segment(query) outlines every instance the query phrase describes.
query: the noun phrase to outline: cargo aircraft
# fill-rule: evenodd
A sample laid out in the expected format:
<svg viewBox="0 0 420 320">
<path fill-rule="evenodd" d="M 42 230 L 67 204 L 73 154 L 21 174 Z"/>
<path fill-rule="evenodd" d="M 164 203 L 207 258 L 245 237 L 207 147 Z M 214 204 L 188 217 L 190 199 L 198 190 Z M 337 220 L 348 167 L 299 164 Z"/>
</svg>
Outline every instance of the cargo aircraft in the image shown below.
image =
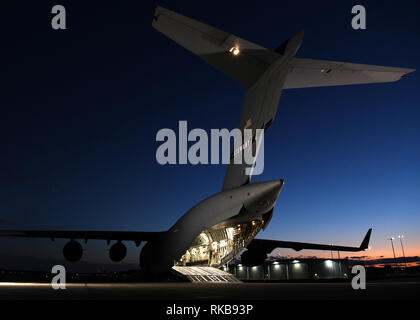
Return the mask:
<svg viewBox="0 0 420 320">
<path fill-rule="evenodd" d="M 115 261 L 122 261 L 128 252 L 122 241 L 134 241 L 137 246 L 143 241 L 147 242 L 140 252 L 140 268 L 155 275 L 168 273 L 174 264 L 180 266 L 205 266 L 220 267 L 241 254 L 242 265 L 251 266 L 262 264 L 270 252 L 277 248 L 292 248 L 298 251 L 303 249 L 345 251 L 361 251 L 368 248 L 371 232 L 370 228 L 359 247 L 272 240 L 254 239 L 259 231 L 266 228 L 270 222 L 278 196 L 284 185 L 284 181 L 280 179 L 265 182 L 251 182 L 245 171 L 249 164 L 235 164 L 235 156 L 232 152 L 230 163 L 227 167 L 222 190 L 199 202 L 182 216 L 169 230 L 160 232 L 94 231 L 51 231 L 29 230 L 0 230 L 0 236 L 56 239 L 61 238 L 69 239 L 62 252 L 68 261 L 77 261 L 82 257 L 83 247 L 77 240 L 101 239 L 109 242 L 116 241 L 109 250 L 110 260 Z M 154 28 L 242 85 L 245 89 L 245 97 L 238 127 L 241 131 L 246 128 L 254 130 L 260 129 L 267 130 L 274 122 L 279 100 L 283 89 L 389 82 L 396 81 L 414 70 L 410 69 L 301 58 L 294 57 L 303 40 L 303 30 L 297 33 L 273 51 L 226 32 L 158 6 L 155 11 L 152 24 Z M 254 153 L 257 149 L 259 142 L 254 134 L 252 146 Z"/>
</svg>

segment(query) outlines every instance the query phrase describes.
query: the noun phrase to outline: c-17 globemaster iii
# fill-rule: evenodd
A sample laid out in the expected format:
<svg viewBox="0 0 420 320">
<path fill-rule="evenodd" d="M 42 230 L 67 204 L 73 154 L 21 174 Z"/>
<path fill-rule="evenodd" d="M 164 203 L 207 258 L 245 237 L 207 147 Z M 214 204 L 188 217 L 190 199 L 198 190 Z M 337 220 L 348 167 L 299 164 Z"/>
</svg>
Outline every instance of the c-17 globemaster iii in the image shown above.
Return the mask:
<svg viewBox="0 0 420 320">
<path fill-rule="evenodd" d="M 0 236 L 47 238 L 66 238 L 70 240 L 63 249 L 64 257 L 70 261 L 77 261 L 81 258 L 83 250 L 81 245 L 77 240 L 99 239 L 116 242 L 112 245 L 109 252 L 111 260 L 120 261 L 125 257 L 127 249 L 121 241 L 134 241 L 138 246 L 142 241 L 147 241 L 140 254 L 140 264 L 141 268 L 154 274 L 163 274 L 169 271 L 174 264 L 181 266 L 207 266 L 220 267 L 231 260 L 245 249 L 241 256 L 242 264 L 249 266 L 262 264 L 269 253 L 276 248 L 351 251 L 360 251 L 368 248 L 371 231 L 370 228 L 360 246 L 356 247 L 258 239 L 254 239 L 260 230 L 267 227 L 273 215 L 273 209 L 284 183 L 282 179 L 264 182 L 250 182 L 250 176 L 245 173 L 248 163 L 234 164 L 234 158 L 239 155 L 232 155 L 231 162 L 228 166 L 221 191 L 199 202 L 182 216 L 169 230 L 161 232 L 71 231 L 9 230 L 0 231 Z M 273 51 L 228 33 L 161 7 L 157 7 L 154 14 L 152 26 L 157 30 L 202 59 L 245 87 L 245 97 L 238 127 L 239 129 L 266 130 L 273 124 L 281 94 L 284 89 L 387 82 L 396 81 L 414 70 L 410 69 L 301 58 L 296 58 L 295 55 L 302 43 L 304 32 L 300 31 Z M 257 148 L 259 141 L 254 135 L 253 148 Z"/>
</svg>

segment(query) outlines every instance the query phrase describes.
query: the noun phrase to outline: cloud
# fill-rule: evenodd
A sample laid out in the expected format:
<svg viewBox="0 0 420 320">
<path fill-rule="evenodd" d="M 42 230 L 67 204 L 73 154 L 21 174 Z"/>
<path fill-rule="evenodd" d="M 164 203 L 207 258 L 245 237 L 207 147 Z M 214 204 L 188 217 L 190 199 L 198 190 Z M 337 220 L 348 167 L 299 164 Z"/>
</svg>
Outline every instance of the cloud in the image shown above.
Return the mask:
<svg viewBox="0 0 420 320">
<path fill-rule="evenodd" d="M 354 257 L 356 259 L 350 258 L 349 260 L 349 264 L 352 265 L 357 264 L 370 265 L 389 264 L 397 262 L 395 263 L 404 263 L 405 261 L 408 263 L 413 263 L 420 262 L 420 257 L 418 256 L 407 257 L 404 259 L 403 257 L 399 257 L 394 260 L 394 258 L 383 258 L 383 256 L 380 257 L 382 258 L 363 260 L 359 258 L 363 258 L 361 257 Z"/>
</svg>

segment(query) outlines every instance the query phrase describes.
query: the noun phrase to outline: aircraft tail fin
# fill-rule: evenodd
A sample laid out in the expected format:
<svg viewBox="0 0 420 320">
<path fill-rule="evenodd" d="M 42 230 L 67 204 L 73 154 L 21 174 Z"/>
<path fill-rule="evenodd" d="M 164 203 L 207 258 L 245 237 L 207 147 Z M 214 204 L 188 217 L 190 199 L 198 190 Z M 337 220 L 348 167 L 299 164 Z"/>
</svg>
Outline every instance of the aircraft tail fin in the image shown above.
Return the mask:
<svg viewBox="0 0 420 320">
<path fill-rule="evenodd" d="M 284 56 L 290 56 L 288 55 L 294 56 L 299 49 L 302 43 L 304 35 L 304 31 L 302 28 L 302 30 L 298 32 L 294 35 L 291 37 L 276 49 L 275 52 L 276 52 Z"/>
<path fill-rule="evenodd" d="M 277 58 L 257 80 L 254 86 L 247 88 L 242 110 L 238 127 L 242 130 L 247 129 L 257 130 L 261 129 L 265 131 L 274 121 L 283 87 L 289 70 L 289 64 L 300 47 L 303 40 L 304 31 L 302 30 L 294 35 L 278 48 Z M 263 137 L 262 136 L 258 139 L 256 135 L 252 142 L 252 155 L 255 155 L 253 164 L 241 163 L 235 163 L 235 157 L 243 158 L 243 154 L 237 153 L 230 163 L 227 169 L 223 185 L 223 190 L 227 190 L 249 183 L 253 174 L 261 174 L 263 171 L 263 159 L 256 160 L 260 149 Z M 255 166 L 255 159 L 257 162 Z"/>
</svg>

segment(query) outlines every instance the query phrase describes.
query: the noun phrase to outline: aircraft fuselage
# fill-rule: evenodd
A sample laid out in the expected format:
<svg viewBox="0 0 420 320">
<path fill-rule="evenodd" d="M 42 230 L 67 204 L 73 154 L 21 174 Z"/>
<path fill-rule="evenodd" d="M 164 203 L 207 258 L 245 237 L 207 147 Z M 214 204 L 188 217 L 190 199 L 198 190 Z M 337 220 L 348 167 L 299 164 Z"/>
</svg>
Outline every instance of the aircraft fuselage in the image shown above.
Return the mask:
<svg viewBox="0 0 420 320">
<path fill-rule="evenodd" d="M 234 258 L 255 236 L 261 228 L 269 222 L 269 218 L 264 220 L 265 215 L 273 209 L 284 182 L 279 180 L 264 182 L 256 182 L 215 194 L 201 201 L 187 212 L 161 237 L 157 240 L 148 242 L 143 248 L 140 254 L 140 266 L 145 270 L 154 274 L 166 273 L 175 263 L 181 265 L 204 265 L 219 266 Z"/>
</svg>

